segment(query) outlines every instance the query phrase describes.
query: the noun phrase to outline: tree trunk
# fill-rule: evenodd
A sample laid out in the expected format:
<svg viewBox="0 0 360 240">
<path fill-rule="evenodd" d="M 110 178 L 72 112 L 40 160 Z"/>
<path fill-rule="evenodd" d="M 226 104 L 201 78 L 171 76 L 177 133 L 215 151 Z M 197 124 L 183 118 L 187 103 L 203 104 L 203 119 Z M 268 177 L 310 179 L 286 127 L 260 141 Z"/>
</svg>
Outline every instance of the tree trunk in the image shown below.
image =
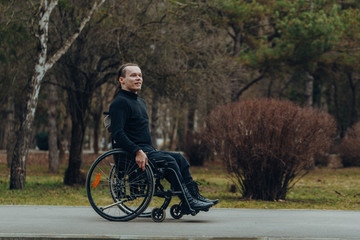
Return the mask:
<svg viewBox="0 0 360 240">
<path fill-rule="evenodd" d="M 351 96 L 351 106 L 350 121 L 350 125 L 352 125 L 356 122 L 357 118 L 357 110 L 356 112 L 357 105 L 356 98 L 357 100 L 356 91 L 356 84 L 355 86 L 353 79 L 351 70 L 347 72 L 348 81 L 350 86 Z"/>
<path fill-rule="evenodd" d="M 48 109 L 48 117 L 49 121 L 48 125 L 49 129 L 48 139 L 49 143 L 49 172 L 53 173 L 57 173 L 59 170 L 59 157 L 57 139 L 58 139 L 57 132 L 57 116 L 58 116 L 57 112 L 58 112 L 57 108 L 58 98 L 56 89 L 55 85 L 51 84 L 50 84 L 49 88 Z"/>
<path fill-rule="evenodd" d="M 85 181 L 85 174 L 81 172 L 82 158 L 82 153 L 85 134 L 86 126 L 89 117 L 90 100 L 92 96 L 92 89 L 87 89 L 83 91 L 78 91 L 69 89 L 67 93 L 68 95 L 69 107 L 69 111 L 71 116 L 72 126 L 71 138 L 69 154 L 69 158 L 68 167 L 65 173 L 64 179 L 64 183 L 71 186 L 74 185 L 84 185 Z M 74 72 L 73 78 L 79 81 L 87 81 L 89 80 L 77 78 L 78 74 Z"/>
<path fill-rule="evenodd" d="M 151 131 L 152 143 L 155 148 L 157 147 L 157 129 L 158 111 L 158 96 L 157 94 L 153 94 L 153 96 L 151 108 Z"/>
<path fill-rule="evenodd" d="M 83 143 L 85 132 L 85 128 L 84 124 L 81 119 L 76 119 L 78 118 L 72 115 L 72 132 L 70 149 L 69 156 L 69 164 L 64 177 L 64 183 L 71 186 L 74 185 L 85 185 L 85 174 L 81 172 L 82 160 L 82 153 Z"/>
<path fill-rule="evenodd" d="M 7 102 L 7 113 L 5 133 L 6 146 L 7 154 L 7 165 L 10 169 L 11 165 L 11 162 L 14 149 L 15 145 L 15 113 L 14 94 L 9 94 Z"/>
<path fill-rule="evenodd" d="M 93 145 L 94 153 L 97 154 L 98 154 L 99 150 L 99 135 L 101 127 L 101 120 L 103 109 L 102 88 L 100 87 L 95 90 L 95 95 L 94 102 L 95 100 L 95 105 L 91 114 L 94 122 L 93 134 L 94 138 Z"/>
<path fill-rule="evenodd" d="M 93 115 L 94 127 L 93 132 L 94 136 L 94 140 L 93 145 L 94 153 L 97 154 L 99 153 L 99 134 L 101 118 L 101 114 L 95 114 Z"/>
<path fill-rule="evenodd" d="M 20 129 L 14 149 L 12 157 L 11 167 L 10 184 L 10 189 L 25 189 L 26 173 L 26 163 L 28 150 L 27 147 L 28 141 L 28 137 L 31 134 L 24 130 L 24 129 L 23 125 Z"/>
<path fill-rule="evenodd" d="M 29 90 L 27 98 L 28 102 L 26 109 L 24 113 L 23 121 L 17 134 L 17 137 L 12 157 L 11 166 L 10 189 L 25 189 L 26 173 L 26 163 L 28 151 L 28 147 L 32 130 L 32 124 L 34 119 L 40 88 L 40 84 L 38 84 L 38 76 L 40 75 L 35 74 L 31 80 L 31 82 L 29 85 Z"/>
<path fill-rule="evenodd" d="M 195 110 L 196 110 L 194 105 L 192 104 L 190 104 L 188 111 L 187 119 L 187 123 L 186 134 L 189 133 L 193 133 L 195 125 Z"/>
<path fill-rule="evenodd" d="M 64 123 L 62 127 L 60 128 L 61 127 L 57 128 L 60 129 L 60 132 L 58 132 L 59 142 L 59 160 L 60 166 L 65 160 L 66 156 L 66 152 L 68 149 L 69 142 L 68 141 L 69 137 L 71 133 L 68 132 L 71 127 L 69 123 L 68 125 L 69 119 L 67 115 L 64 120 Z"/>
<path fill-rule="evenodd" d="M 176 115 L 175 122 L 173 125 L 172 131 L 170 139 L 171 143 L 170 141 L 170 150 L 177 150 L 177 140 L 178 134 L 177 136 L 179 121 L 179 117 L 177 116 Z"/>
<path fill-rule="evenodd" d="M 35 68 L 35 73 L 28 84 L 27 103 L 26 109 L 25 109 L 22 123 L 18 132 L 14 149 L 12 157 L 11 166 L 10 189 L 25 189 L 26 173 L 26 163 L 28 151 L 28 147 L 31 135 L 32 130 L 32 126 L 35 115 L 40 89 L 40 83 L 45 73 L 44 62 L 45 64 L 45 58 L 42 51 L 39 57 L 39 62 Z M 46 55 L 46 49 L 45 52 Z"/>
<path fill-rule="evenodd" d="M 304 102 L 304 106 L 308 107 L 312 107 L 313 105 L 313 92 L 314 78 L 307 70 L 304 74 L 305 80 L 305 87 Z"/>
</svg>

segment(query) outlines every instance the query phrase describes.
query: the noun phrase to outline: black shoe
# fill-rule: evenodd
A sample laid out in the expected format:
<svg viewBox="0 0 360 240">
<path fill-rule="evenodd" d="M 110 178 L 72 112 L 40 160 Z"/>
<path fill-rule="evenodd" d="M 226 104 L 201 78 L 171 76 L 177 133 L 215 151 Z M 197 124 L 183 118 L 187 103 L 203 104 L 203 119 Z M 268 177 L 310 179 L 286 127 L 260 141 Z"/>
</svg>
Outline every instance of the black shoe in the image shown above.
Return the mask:
<svg viewBox="0 0 360 240">
<path fill-rule="evenodd" d="M 187 201 L 192 209 L 196 211 L 206 210 L 213 206 L 213 204 L 211 203 L 201 201 L 194 198 L 191 194 L 189 190 L 185 184 L 182 184 L 183 192 L 183 197 L 187 198 L 181 200 L 185 203 L 187 199 Z"/>
<path fill-rule="evenodd" d="M 199 193 L 199 191 L 198 184 L 194 181 L 192 181 L 186 184 L 190 192 L 194 198 L 203 202 L 210 203 L 213 205 L 216 205 L 219 201 L 219 199 L 211 200 L 206 198 Z"/>
</svg>

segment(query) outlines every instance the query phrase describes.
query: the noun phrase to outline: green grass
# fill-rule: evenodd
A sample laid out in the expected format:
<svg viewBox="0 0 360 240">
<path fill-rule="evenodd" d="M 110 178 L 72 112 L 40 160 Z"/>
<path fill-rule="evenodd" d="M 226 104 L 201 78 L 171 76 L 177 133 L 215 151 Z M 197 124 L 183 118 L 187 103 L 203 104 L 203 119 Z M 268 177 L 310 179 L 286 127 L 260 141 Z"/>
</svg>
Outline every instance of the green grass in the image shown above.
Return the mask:
<svg viewBox="0 0 360 240">
<path fill-rule="evenodd" d="M 84 205 L 88 204 L 85 187 L 71 187 L 63 184 L 63 177 L 65 169 L 65 166 L 61 168 L 60 174 L 48 174 L 46 168 L 41 166 L 27 166 L 26 188 L 22 190 L 9 190 L 9 171 L 3 163 L 0 167 L 0 204 L 5 205 L 67 205 L 71 206 Z"/>
<path fill-rule="evenodd" d="M 360 210 L 360 168 L 353 168 L 335 169 L 323 168 L 313 170 L 303 178 L 288 192 L 286 201 L 271 202 L 265 201 L 250 201 L 242 199 L 239 191 L 233 193 L 229 191 L 230 187 L 233 183 L 221 165 L 216 164 L 205 167 L 191 167 L 193 178 L 201 183 L 200 189 L 202 194 L 210 198 L 219 198 L 221 202 L 215 207 L 226 208 L 244 208 L 267 209 L 326 209 L 349 210 Z M 65 186 L 63 183 L 63 177 L 66 166 L 62 166 L 61 170 L 59 174 L 48 174 L 46 166 L 31 165 L 27 167 L 26 188 L 23 190 L 9 190 L 9 170 L 4 164 L 0 164 L 0 205 L 57 205 L 80 206 L 89 206 L 86 194 L 85 187 L 80 186 L 74 187 Z M 83 171 L 87 172 L 89 166 L 86 166 Z"/>
</svg>

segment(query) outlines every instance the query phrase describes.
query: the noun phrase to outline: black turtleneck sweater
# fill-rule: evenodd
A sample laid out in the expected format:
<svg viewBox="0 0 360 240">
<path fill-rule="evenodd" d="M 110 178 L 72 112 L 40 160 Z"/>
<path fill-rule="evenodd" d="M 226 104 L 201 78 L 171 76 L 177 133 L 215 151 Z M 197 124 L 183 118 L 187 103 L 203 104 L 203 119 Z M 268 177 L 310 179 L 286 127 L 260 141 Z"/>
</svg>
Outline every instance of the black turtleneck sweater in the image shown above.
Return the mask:
<svg viewBox="0 0 360 240">
<path fill-rule="evenodd" d="M 123 148 L 125 150 L 135 155 L 136 151 L 140 150 L 139 145 L 152 145 L 151 137 L 149 129 L 149 121 L 145 102 L 143 99 L 139 98 L 137 94 L 124 90 L 120 90 L 119 94 L 115 98 L 111 104 L 109 109 L 111 120 L 111 131 L 112 137 L 115 142 L 115 147 Z"/>
</svg>

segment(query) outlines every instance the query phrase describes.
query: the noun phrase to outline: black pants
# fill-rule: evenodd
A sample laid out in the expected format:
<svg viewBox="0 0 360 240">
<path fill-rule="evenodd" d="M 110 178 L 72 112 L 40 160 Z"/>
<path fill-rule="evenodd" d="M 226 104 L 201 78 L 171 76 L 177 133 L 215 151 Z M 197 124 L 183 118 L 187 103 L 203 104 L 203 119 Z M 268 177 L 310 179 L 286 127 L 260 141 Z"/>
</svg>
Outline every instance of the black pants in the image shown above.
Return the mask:
<svg viewBox="0 0 360 240">
<path fill-rule="evenodd" d="M 181 184 L 184 184 L 189 182 L 193 180 L 192 179 L 189 169 L 190 166 L 188 162 L 180 153 L 176 153 L 164 151 L 159 151 L 152 147 L 153 146 L 145 145 L 140 145 L 141 149 L 147 154 L 149 161 L 152 161 L 156 163 L 159 162 L 165 161 L 167 164 L 169 168 L 173 169 L 176 173 L 179 180 Z M 178 182 L 175 176 L 170 172 L 166 175 L 166 178 L 173 186 L 176 190 L 179 190 Z"/>
</svg>

